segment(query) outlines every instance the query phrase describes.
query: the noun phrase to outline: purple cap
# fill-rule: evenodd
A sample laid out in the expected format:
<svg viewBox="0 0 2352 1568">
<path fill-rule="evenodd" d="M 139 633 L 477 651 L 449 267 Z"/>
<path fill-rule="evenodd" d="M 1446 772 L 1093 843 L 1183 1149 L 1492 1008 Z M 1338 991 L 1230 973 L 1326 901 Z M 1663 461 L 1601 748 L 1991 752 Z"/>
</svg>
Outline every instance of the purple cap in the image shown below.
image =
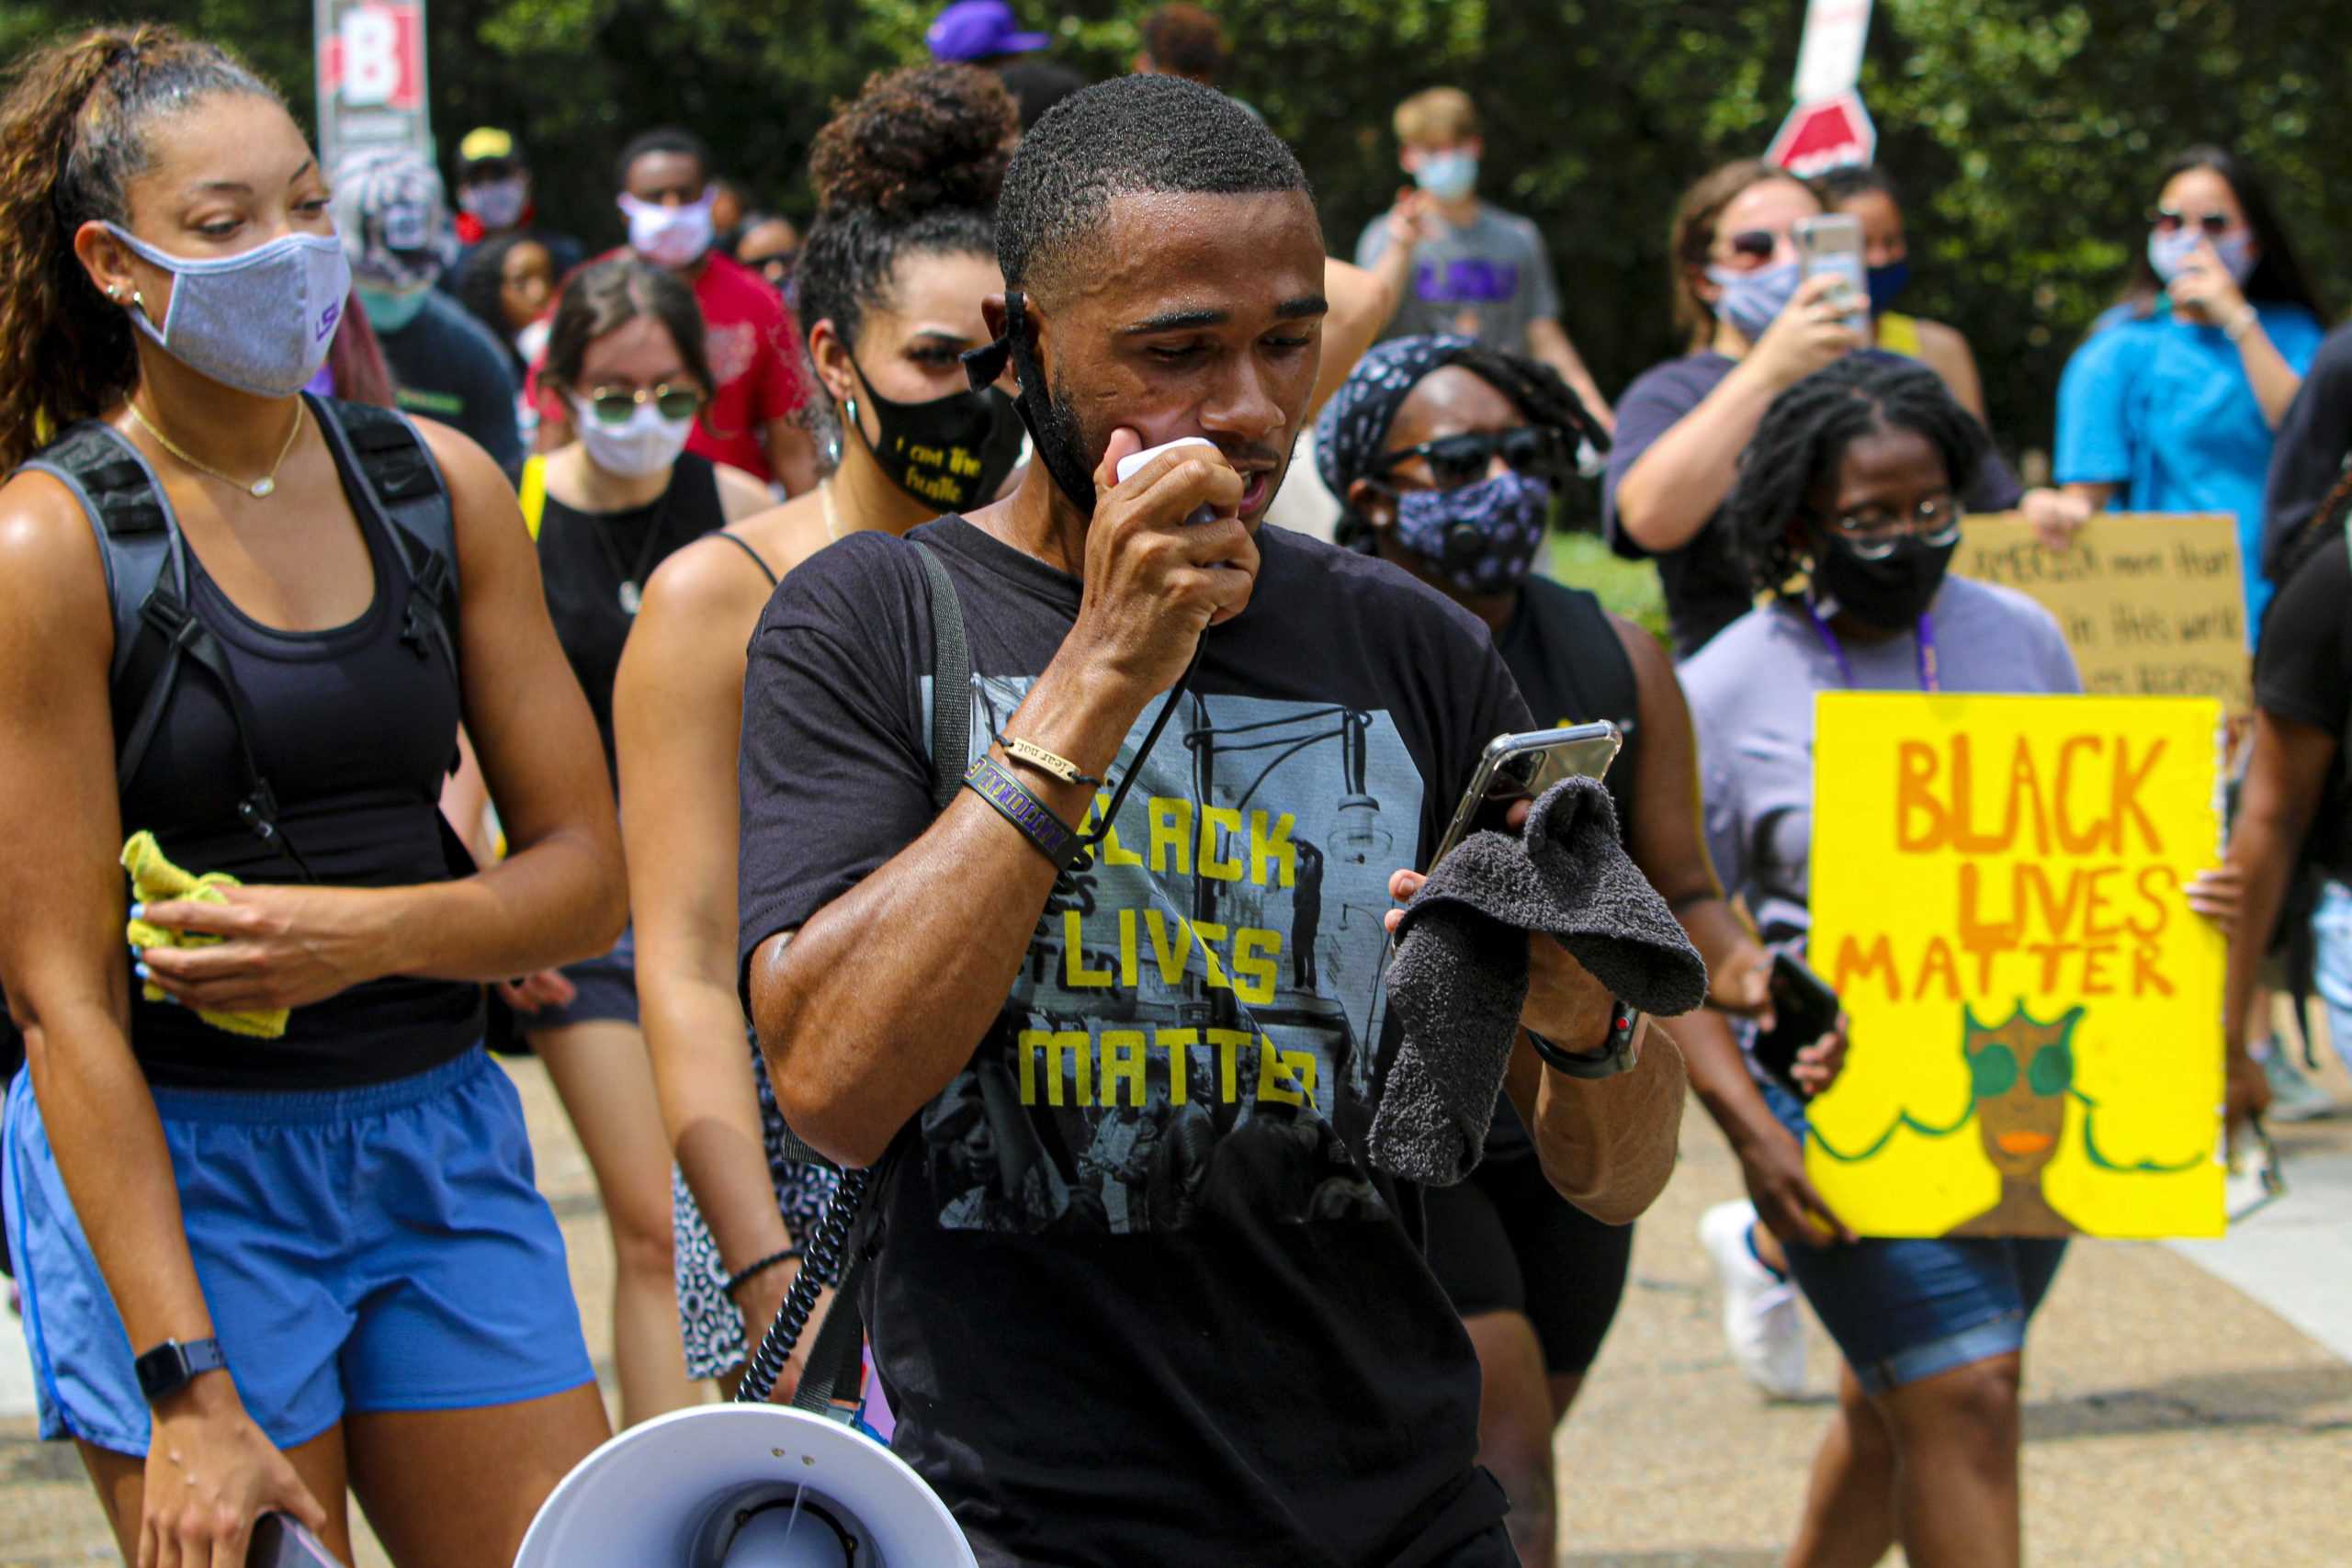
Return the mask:
<svg viewBox="0 0 2352 1568">
<path fill-rule="evenodd" d="M 926 33 L 926 41 L 933 58 L 944 62 L 968 62 L 1042 50 L 1051 42 L 1047 34 L 1017 30 L 1010 0 L 956 0 L 942 11 Z"/>
</svg>

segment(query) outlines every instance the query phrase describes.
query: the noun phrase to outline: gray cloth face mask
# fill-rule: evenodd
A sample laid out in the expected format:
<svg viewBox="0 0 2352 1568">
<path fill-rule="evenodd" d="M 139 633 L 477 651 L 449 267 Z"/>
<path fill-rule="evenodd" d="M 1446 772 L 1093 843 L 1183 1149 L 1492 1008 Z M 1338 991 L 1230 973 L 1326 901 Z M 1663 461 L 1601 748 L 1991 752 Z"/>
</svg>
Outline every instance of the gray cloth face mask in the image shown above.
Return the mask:
<svg viewBox="0 0 2352 1568">
<path fill-rule="evenodd" d="M 190 368 L 232 388 L 263 397 L 289 397 L 307 384 L 324 362 L 350 291 L 349 265 L 341 241 L 331 235 L 293 233 L 233 256 L 196 259 L 173 256 L 145 243 L 109 222 L 106 229 L 139 256 L 175 275 L 170 301 L 161 327 L 136 305 L 131 314 L 142 332 Z"/>
</svg>

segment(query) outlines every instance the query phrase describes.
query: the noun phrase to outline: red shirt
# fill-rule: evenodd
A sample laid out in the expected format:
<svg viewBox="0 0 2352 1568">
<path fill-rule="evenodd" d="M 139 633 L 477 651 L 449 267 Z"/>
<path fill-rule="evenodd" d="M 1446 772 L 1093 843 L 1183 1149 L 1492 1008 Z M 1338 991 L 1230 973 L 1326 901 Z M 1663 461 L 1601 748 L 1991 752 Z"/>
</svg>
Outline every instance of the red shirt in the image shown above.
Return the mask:
<svg viewBox="0 0 2352 1568">
<path fill-rule="evenodd" d="M 686 444 L 687 450 L 742 470 L 769 484 L 775 480 L 762 438 L 766 425 L 798 410 L 806 391 L 799 368 L 802 352 L 797 327 L 778 293 L 762 276 L 715 250 L 706 254 L 691 282 L 705 322 L 707 356 L 716 386 Z M 570 409 L 548 409 L 540 401 L 544 414 L 569 423 Z M 595 259 L 602 261 L 631 254 L 622 247 Z M 536 403 L 538 365 L 531 368 L 532 394 Z"/>
</svg>

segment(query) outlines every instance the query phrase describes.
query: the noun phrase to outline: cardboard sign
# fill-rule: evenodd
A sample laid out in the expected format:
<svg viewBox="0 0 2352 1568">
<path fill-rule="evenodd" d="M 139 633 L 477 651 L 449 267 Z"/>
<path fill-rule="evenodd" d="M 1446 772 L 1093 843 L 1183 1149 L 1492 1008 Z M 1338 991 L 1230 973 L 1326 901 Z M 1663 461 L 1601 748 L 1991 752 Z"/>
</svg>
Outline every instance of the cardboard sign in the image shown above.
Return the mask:
<svg viewBox="0 0 2352 1568">
<path fill-rule="evenodd" d="M 2138 1237 L 2213 1235 L 2223 1230 L 2222 998 L 2225 942 L 2186 905 L 2185 885 L 2220 860 L 2218 704 L 2209 699 L 1832 693 L 1817 698 L 1808 963 L 1838 991 L 1852 1025 L 1848 1064 L 1834 1089 L 1809 1106 L 1808 1172 L 1829 1205 L 1858 1234 L 1883 1236 L 2083 1234 Z"/>
<path fill-rule="evenodd" d="M 2236 520 L 2227 515 L 2099 513 L 2085 525 L 2065 551 L 2042 546 L 2031 525 L 2014 513 L 1968 517 L 1952 574 L 2013 588 L 2034 599 L 2055 617 L 2075 655 L 2087 694 L 2120 695 L 2197 695 L 2219 698 L 2233 716 L 2251 711 L 2251 667 Z"/>
</svg>

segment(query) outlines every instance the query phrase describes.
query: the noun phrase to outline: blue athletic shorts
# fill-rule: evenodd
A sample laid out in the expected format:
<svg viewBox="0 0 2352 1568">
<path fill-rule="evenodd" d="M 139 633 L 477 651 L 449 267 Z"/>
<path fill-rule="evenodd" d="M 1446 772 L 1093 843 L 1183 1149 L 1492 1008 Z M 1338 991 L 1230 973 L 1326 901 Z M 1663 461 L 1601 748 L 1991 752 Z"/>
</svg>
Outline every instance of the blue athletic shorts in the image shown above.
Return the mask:
<svg viewBox="0 0 2352 1568">
<path fill-rule="evenodd" d="M 2044 1297 L 2067 1247 L 2064 1238 L 1962 1238 L 1871 1239 L 1821 1247 L 1786 1247 L 1791 1272 L 1865 1390 L 1877 1393 L 2022 1348 L 2028 1322 Z M 1776 1082 L 1759 1081 L 1774 1114 L 1804 1143 L 1806 1124 L 1802 1102 Z"/>
<path fill-rule="evenodd" d="M 288 1094 L 155 1089 L 196 1270 L 243 1404 L 275 1445 L 287 1449 L 327 1432 L 347 1413 L 468 1408 L 546 1397 L 594 1378 L 555 1218 L 536 1188 L 521 1102 L 506 1077 L 479 1048 L 421 1075 L 360 1089 Z M 66 1194 L 26 1071 L 10 1085 L 0 1138 L 0 1185 L 35 1378 L 42 1438 L 74 1437 L 122 1454 L 144 1455 L 151 1427 L 133 1369 L 133 1349 Z"/>
</svg>

